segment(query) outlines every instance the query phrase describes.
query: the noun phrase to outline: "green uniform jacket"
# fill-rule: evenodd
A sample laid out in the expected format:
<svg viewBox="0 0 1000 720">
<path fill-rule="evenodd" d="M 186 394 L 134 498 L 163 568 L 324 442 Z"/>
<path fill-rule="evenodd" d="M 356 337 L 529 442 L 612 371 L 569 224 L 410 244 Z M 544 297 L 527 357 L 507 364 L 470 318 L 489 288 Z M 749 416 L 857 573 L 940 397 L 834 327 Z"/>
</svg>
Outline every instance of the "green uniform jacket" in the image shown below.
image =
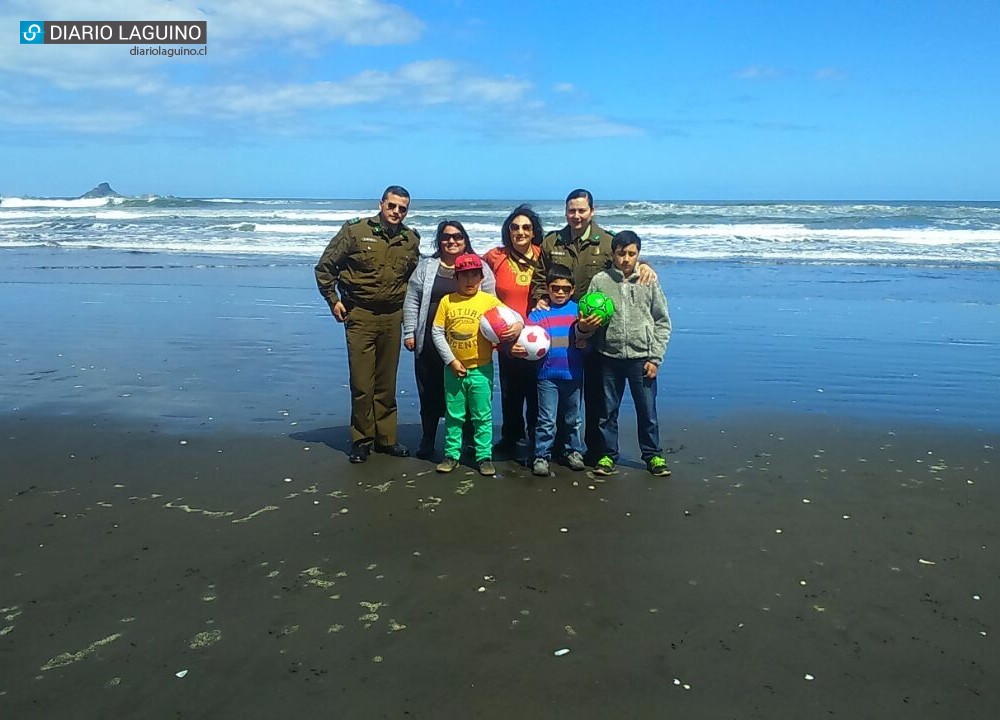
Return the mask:
<svg viewBox="0 0 1000 720">
<path fill-rule="evenodd" d="M 611 239 L 614 233 L 600 227 L 595 223 L 591 223 L 589 237 L 585 240 L 573 240 L 569 225 L 560 230 L 546 234 L 540 245 L 541 272 L 535 272 L 532 279 L 532 298 L 536 301 L 546 295 L 546 285 L 545 278 L 548 271 L 554 264 L 566 265 L 573 272 L 575 289 L 572 299 L 577 301 L 585 294 L 592 279 L 598 272 L 612 266 Z"/>
<path fill-rule="evenodd" d="M 314 270 L 319 290 L 331 308 L 340 300 L 349 309 L 356 306 L 375 312 L 393 312 L 401 310 L 407 287 L 407 282 L 418 262 L 420 237 L 418 231 L 401 224 L 395 235 L 389 236 L 382 226 L 379 214 L 369 218 L 349 220 L 331 240 Z"/>
</svg>

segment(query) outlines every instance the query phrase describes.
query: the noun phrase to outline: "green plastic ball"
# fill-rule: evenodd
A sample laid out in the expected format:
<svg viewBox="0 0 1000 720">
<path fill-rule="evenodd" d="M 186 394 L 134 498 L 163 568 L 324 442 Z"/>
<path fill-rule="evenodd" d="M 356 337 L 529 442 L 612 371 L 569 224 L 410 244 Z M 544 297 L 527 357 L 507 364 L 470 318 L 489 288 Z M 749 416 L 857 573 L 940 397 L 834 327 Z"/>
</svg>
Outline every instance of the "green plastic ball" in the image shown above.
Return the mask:
<svg viewBox="0 0 1000 720">
<path fill-rule="evenodd" d="M 614 303 L 608 296 L 601 292 L 596 291 L 585 294 L 579 301 L 579 310 L 581 318 L 595 315 L 599 317 L 602 325 L 607 325 L 615 311 Z"/>
</svg>

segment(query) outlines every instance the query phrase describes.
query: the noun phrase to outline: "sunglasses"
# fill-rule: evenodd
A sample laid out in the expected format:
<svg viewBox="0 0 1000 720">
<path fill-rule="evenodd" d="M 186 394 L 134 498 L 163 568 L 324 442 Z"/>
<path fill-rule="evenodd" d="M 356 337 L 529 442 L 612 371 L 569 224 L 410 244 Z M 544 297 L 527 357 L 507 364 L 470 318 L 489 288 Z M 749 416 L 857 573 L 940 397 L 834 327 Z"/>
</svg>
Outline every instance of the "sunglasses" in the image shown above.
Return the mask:
<svg viewBox="0 0 1000 720">
<path fill-rule="evenodd" d="M 533 230 L 533 225 L 529 223 L 519 225 L 514 223 L 510 223 L 509 227 L 511 231 L 516 231 L 520 230 L 525 232 Z"/>
<path fill-rule="evenodd" d="M 408 205 L 399 204 L 391 202 L 386 202 L 386 206 L 388 211 L 397 210 L 402 215 L 407 214 L 408 210 Z"/>
<path fill-rule="evenodd" d="M 571 293 L 574 289 L 572 285 L 558 285 L 550 284 L 548 287 L 549 291 L 555 293 Z"/>
<path fill-rule="evenodd" d="M 441 234 L 441 242 L 456 241 L 464 241 L 465 235 L 460 232 L 449 233 L 445 232 Z"/>
</svg>

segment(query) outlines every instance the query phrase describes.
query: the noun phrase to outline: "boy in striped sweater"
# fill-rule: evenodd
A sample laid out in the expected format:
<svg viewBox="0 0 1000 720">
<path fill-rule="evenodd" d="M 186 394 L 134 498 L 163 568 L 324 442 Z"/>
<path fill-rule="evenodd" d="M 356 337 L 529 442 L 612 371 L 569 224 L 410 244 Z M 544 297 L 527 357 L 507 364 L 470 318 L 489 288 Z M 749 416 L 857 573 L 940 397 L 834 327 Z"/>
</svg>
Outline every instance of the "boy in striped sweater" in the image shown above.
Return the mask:
<svg viewBox="0 0 1000 720">
<path fill-rule="evenodd" d="M 572 299 L 575 288 L 572 269 L 557 263 L 549 269 L 545 278 L 549 308 L 533 310 L 528 317 L 528 323 L 541 326 L 549 333 L 551 345 L 538 370 L 537 388 L 538 398 L 538 418 L 536 427 L 532 471 L 535 476 L 549 477 L 549 464 L 557 437 L 565 439 L 565 462 L 573 470 L 584 470 L 580 409 L 583 379 L 583 357 L 582 348 L 586 346 L 587 331 L 578 324 L 579 306 Z M 511 353 L 519 356 L 525 351 L 516 344 Z"/>
</svg>

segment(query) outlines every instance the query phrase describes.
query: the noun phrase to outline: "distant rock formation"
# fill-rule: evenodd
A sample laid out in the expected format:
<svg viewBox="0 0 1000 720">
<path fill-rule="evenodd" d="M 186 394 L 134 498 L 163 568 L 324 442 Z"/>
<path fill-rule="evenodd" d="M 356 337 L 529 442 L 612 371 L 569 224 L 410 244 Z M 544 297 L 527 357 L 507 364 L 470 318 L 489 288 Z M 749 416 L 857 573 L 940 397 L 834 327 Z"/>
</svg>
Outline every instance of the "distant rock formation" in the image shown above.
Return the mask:
<svg viewBox="0 0 1000 720">
<path fill-rule="evenodd" d="M 82 199 L 99 198 L 112 197 L 124 197 L 110 187 L 109 183 L 103 182 L 79 197 Z"/>
</svg>

